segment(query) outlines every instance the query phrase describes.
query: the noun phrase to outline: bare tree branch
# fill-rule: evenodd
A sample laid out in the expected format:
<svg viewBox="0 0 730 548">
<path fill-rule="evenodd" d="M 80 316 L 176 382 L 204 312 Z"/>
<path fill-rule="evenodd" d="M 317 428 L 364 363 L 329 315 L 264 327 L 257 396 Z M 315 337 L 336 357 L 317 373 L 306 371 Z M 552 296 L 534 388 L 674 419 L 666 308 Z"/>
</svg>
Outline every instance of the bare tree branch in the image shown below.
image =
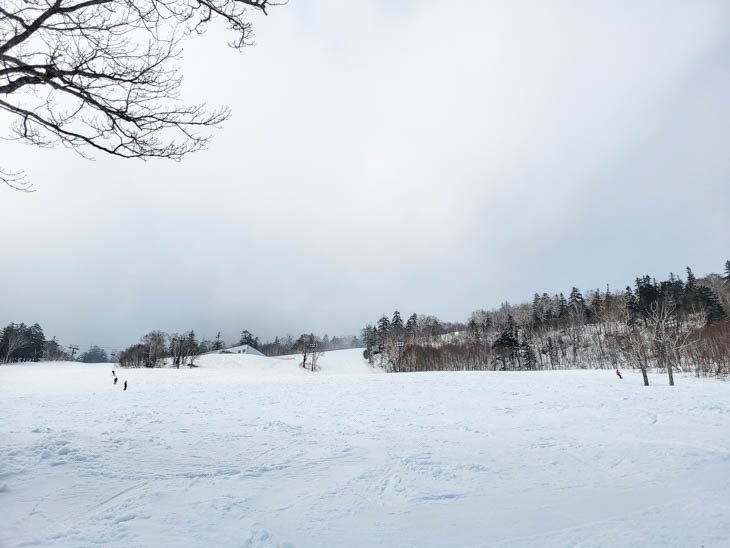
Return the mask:
<svg viewBox="0 0 730 548">
<path fill-rule="evenodd" d="M 167 158 L 177 160 L 206 146 L 211 136 L 198 132 L 205 128 L 218 126 L 228 118 L 230 111 L 225 107 L 209 110 L 203 105 L 183 105 L 179 95 L 182 79 L 178 72 L 182 44 L 190 35 L 202 33 L 213 19 L 224 21 L 235 36 L 229 45 L 239 50 L 253 43 L 252 27 L 246 16 L 249 8 L 266 14 L 267 7 L 275 4 L 267 0 L 0 0 L 0 108 L 14 119 L 10 129 L 12 138 L 40 147 L 62 144 L 88 158 L 88 152 L 98 151 L 125 158 Z M 27 191 L 29 186 L 20 172 L 0 170 L 0 181 L 14 188 Z"/>
<path fill-rule="evenodd" d="M 22 192 L 26 192 L 30 193 L 35 191 L 32 187 L 31 183 L 27 181 L 25 173 L 19 172 L 8 171 L 0 167 L 0 182 L 1 182 L 14 189 Z"/>
</svg>

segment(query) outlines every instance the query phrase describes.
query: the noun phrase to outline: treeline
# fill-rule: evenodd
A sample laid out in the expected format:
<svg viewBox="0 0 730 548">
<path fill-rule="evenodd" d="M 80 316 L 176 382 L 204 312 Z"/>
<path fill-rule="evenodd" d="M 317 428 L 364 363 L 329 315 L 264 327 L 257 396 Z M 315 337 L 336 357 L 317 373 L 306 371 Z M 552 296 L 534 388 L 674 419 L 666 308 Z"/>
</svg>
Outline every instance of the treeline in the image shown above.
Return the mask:
<svg viewBox="0 0 730 548">
<path fill-rule="evenodd" d="M 219 331 L 214 339 L 206 339 L 198 340 L 194 330 L 171 334 L 158 330 L 154 330 L 141 337 L 140 341 L 124 350 L 118 355 L 118 360 L 121 367 L 145 367 L 149 368 L 160 367 L 168 363 L 178 369 L 181 365 L 194 366 L 196 357 L 205 353 L 222 350 L 228 347 Z M 229 346 L 238 346 L 246 344 L 258 349 L 260 340 L 247 330 L 243 330 L 240 337 L 236 343 Z"/>
<path fill-rule="evenodd" d="M 11 323 L 0 330 L 0 363 L 29 362 L 66 360 L 70 359 L 70 354 L 54 338 L 47 340 L 41 326 L 37 323 L 29 326 L 24 323 Z"/>
<path fill-rule="evenodd" d="M 474 370 L 514 370 L 635 367 L 641 370 L 648 384 L 647 370 L 658 367 L 666 370 L 672 384 L 674 370 L 691 370 L 700 375 L 729 375 L 730 369 L 730 260 L 723 275 L 713 274 L 698 280 L 689 267 L 685 281 L 672 274 L 662 282 L 647 276 L 637 278 L 633 286 L 617 292 L 594 290 L 584 294 L 574 286 L 566 298 L 563 293 L 554 295 L 535 293 L 532 302 L 516 305 L 504 304 L 497 310 L 476 310 L 466 322 L 447 324 L 432 316 L 411 315 L 404 324 L 399 312 L 366 326 L 361 333 L 365 346 L 364 357 L 390 371 Z"/>
<path fill-rule="evenodd" d="M 222 339 L 220 331 L 213 340 L 203 339 L 198 341 L 194 330 L 173 334 L 169 334 L 158 329 L 141 337 L 140 341 L 121 352 L 117 358 L 121 367 L 144 367 L 151 368 L 164 366 L 169 364 L 178 368 L 182 365 L 195 366 L 195 359 L 202 354 L 242 345 L 248 345 L 268 356 L 274 356 L 299 353 L 309 353 L 313 347 L 317 354 L 330 350 L 360 347 L 361 342 L 355 337 L 335 337 L 329 338 L 327 334 L 321 337 L 311 334 L 303 334 L 296 338 L 290 335 L 281 338 L 277 337 L 273 342 L 260 343 L 260 339 L 247 330 L 243 330 L 238 340 L 229 345 Z"/>
<path fill-rule="evenodd" d="M 287 335 L 284 337 L 276 337 L 274 341 L 261 344 L 257 349 L 268 356 L 277 356 L 301 353 L 303 349 L 308 347 L 307 345 L 315 344 L 318 351 L 322 352 L 340 350 L 354 348 L 361 348 L 362 342 L 357 336 L 334 336 L 330 338 L 327 333 L 322 336 L 316 335 L 312 333 L 307 334 L 305 333 L 296 338 L 291 335 Z"/>
<path fill-rule="evenodd" d="M 0 330 L 0 363 L 52 361 L 69 361 L 73 360 L 88 363 L 99 363 L 108 362 L 110 358 L 104 349 L 94 345 L 76 357 L 74 349 L 70 351 L 58 343 L 54 337 L 49 340 L 45 337 L 42 327 L 37 323 L 29 326 L 23 323 L 11 323 Z"/>
<path fill-rule="evenodd" d="M 46 339 L 43 330 L 40 325 L 36 323 L 30 326 L 23 323 L 16 324 L 12 323 L 4 327 L 0 333 L 0 355 L 4 363 L 32 361 L 37 362 L 48 358 L 47 357 L 54 354 L 53 350 Z"/>
<path fill-rule="evenodd" d="M 203 353 L 217 349 L 222 349 L 224 345 L 219 333 L 214 341 L 204 340 L 198 341 L 194 331 L 192 330 L 182 333 L 169 334 L 160 330 L 154 330 L 141 337 L 140 341 L 119 353 L 118 360 L 121 367 L 137 368 L 142 367 L 152 368 L 162 366 L 169 360 L 173 366 L 178 368 L 182 365 L 194 366 L 195 357 Z"/>
</svg>

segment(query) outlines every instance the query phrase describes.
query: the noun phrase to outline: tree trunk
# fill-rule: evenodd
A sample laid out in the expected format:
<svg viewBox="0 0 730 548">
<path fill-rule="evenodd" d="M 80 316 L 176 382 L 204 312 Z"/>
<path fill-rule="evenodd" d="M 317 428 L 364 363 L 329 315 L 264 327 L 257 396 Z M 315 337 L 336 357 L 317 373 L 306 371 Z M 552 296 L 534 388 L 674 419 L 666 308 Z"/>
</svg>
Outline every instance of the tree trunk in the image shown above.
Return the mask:
<svg viewBox="0 0 730 548">
<path fill-rule="evenodd" d="M 649 382 L 647 373 L 646 366 L 642 366 L 641 369 L 642 374 L 643 378 L 644 386 L 649 386 Z"/>
<path fill-rule="evenodd" d="M 669 385 L 674 387 L 673 369 L 671 362 L 668 360 L 666 364 L 669 381 Z"/>
</svg>

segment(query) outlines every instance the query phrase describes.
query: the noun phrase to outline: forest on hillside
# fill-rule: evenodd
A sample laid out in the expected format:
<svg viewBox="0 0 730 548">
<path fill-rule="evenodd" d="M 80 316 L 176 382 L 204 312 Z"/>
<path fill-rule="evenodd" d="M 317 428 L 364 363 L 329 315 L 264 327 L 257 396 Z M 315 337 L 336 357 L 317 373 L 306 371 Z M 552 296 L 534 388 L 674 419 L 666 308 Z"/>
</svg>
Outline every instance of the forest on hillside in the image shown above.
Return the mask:
<svg viewBox="0 0 730 548">
<path fill-rule="evenodd" d="M 363 355 L 372 363 L 394 372 L 457 370 L 533 370 L 579 368 L 608 368 L 631 367 L 641 370 L 648 385 L 647 371 L 657 367 L 666 371 L 672 385 L 674 371 L 692 371 L 698 375 L 730 375 L 730 261 L 726 261 L 723 274 L 711 274 L 698 280 L 688 266 L 685 281 L 671 273 L 666 280 L 658 281 L 648 276 L 639 277 L 622 291 L 592 290 L 584 294 L 574 286 L 568 294 L 535 293 L 532 301 L 514 305 L 505 302 L 499 309 L 474 311 L 464 323 L 445 323 L 435 317 L 412 314 L 405 322 L 397 310 L 390 319 L 385 316 L 362 329 L 361 337 L 366 347 Z"/>
</svg>

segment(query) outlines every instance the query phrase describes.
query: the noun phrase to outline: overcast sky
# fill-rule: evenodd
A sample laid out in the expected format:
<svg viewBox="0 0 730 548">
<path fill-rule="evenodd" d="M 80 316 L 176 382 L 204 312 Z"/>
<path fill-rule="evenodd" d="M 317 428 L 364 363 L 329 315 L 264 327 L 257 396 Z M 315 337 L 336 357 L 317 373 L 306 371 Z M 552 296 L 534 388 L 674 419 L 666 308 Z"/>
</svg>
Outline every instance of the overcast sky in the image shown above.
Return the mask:
<svg viewBox="0 0 730 548">
<path fill-rule="evenodd" d="M 245 327 L 264 339 L 287 333 L 354 333 L 384 312 L 427 313 L 452 321 L 465 319 L 472 310 L 532 299 L 532 293 L 625 286 L 643 272 L 658 277 L 691 265 L 697 275 L 720 270 L 730 254 L 730 9 L 728 1 L 560 2 L 327 1 L 295 0 L 264 17 L 253 14 L 257 45 L 240 53 L 228 49 L 226 29 L 218 28 L 186 45 L 184 99 L 231 106 L 233 115 L 206 150 L 177 163 L 166 161 L 139 162 L 99 156 L 91 163 L 64 149 L 42 150 L 0 141 L 1 164 L 28 172 L 38 192 L 26 195 L 0 187 L 0 322 L 38 322 L 63 343 L 124 347 L 154 328 L 172 332 L 193 328 L 199 336 L 235 338 Z"/>
</svg>

